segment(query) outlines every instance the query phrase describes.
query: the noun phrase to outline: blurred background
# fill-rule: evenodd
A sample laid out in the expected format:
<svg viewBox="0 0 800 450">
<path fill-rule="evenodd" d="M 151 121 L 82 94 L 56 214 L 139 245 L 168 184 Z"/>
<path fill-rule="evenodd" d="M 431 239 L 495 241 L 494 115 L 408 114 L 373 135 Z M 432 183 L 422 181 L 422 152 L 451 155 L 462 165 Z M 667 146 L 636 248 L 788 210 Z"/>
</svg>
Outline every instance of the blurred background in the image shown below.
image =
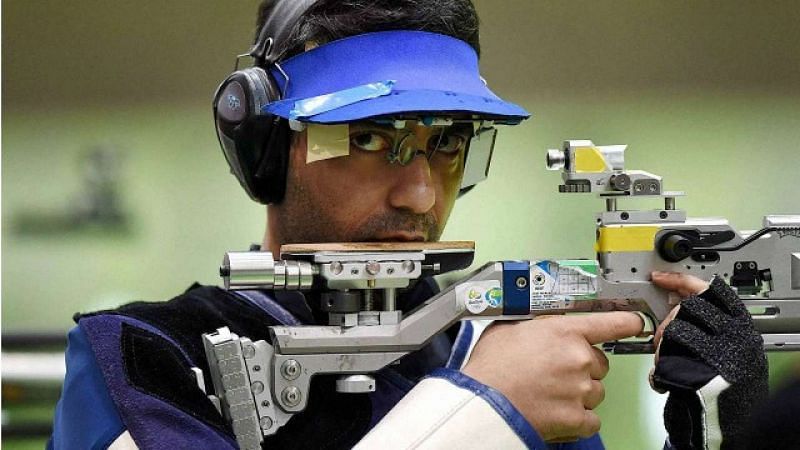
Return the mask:
<svg viewBox="0 0 800 450">
<path fill-rule="evenodd" d="M 166 300 L 195 282 L 218 284 L 217 268 L 223 254 L 262 240 L 265 210 L 248 199 L 228 171 L 215 139 L 210 106 L 215 87 L 232 69 L 235 55 L 246 51 L 252 39 L 257 1 L 103 1 L 7 0 L 2 2 L 2 234 L 3 438 L 6 449 L 43 447 L 63 374 L 63 337 L 75 312 L 95 310 L 138 299 Z M 800 9 L 794 1 L 507 1 L 475 1 L 481 19 L 482 73 L 496 93 L 528 108 L 535 116 L 518 127 L 501 129 L 489 180 L 459 201 L 443 239 L 477 241 L 477 265 L 491 259 L 593 257 L 594 215 L 604 205 L 594 197 L 557 195 L 558 173 L 544 171 L 544 152 L 566 139 L 587 138 L 598 144 L 628 144 L 626 167 L 661 174 L 667 189 L 688 192 L 677 204 L 692 216 L 724 216 L 738 229 L 759 229 L 764 214 L 800 212 L 800 28 Z M 660 417 L 663 398 L 650 392 L 645 379 L 651 362 L 648 356 L 612 356 L 605 403 L 600 407 L 605 442 L 610 449 L 661 448 L 664 436 Z M 798 370 L 799 355 L 770 355 L 773 386 Z"/>
</svg>

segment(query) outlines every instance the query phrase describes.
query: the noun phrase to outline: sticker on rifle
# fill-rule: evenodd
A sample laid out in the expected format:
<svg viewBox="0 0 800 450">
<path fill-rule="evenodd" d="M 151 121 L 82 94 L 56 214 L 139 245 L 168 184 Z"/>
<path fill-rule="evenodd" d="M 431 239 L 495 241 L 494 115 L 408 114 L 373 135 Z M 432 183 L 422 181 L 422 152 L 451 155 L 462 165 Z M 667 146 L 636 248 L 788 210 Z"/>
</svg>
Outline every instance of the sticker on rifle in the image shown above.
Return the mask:
<svg viewBox="0 0 800 450">
<path fill-rule="evenodd" d="M 540 300 L 531 300 L 530 305 L 530 310 L 532 311 L 553 310 L 568 309 L 570 304 L 570 300 L 560 299 L 544 299 Z"/>
<path fill-rule="evenodd" d="M 473 314 L 479 314 L 490 308 L 497 308 L 502 307 L 502 300 L 503 296 L 502 289 L 499 281 L 493 280 L 479 281 L 461 284 L 456 287 L 456 297 L 458 302 L 464 304 L 467 310 Z"/>
<path fill-rule="evenodd" d="M 531 265 L 530 273 L 531 285 L 531 299 L 568 298 L 593 298 L 597 293 L 597 262 L 588 260 L 544 260 Z"/>
<path fill-rule="evenodd" d="M 498 287 L 493 287 L 484 294 L 484 298 L 485 298 L 489 306 L 493 308 L 496 308 L 500 306 L 502 302 L 502 289 Z"/>
<path fill-rule="evenodd" d="M 592 260 L 545 260 L 531 263 L 530 276 L 531 281 L 530 300 L 530 311 L 543 310 L 570 309 L 575 301 L 596 299 L 597 293 L 597 262 Z"/>
</svg>

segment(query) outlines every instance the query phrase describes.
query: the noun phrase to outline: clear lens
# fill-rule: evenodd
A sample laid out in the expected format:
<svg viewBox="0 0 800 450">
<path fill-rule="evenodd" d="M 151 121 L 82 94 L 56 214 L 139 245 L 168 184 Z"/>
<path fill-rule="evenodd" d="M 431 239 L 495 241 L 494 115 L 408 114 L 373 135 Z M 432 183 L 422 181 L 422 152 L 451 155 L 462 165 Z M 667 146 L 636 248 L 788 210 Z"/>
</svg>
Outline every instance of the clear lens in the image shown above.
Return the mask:
<svg viewBox="0 0 800 450">
<path fill-rule="evenodd" d="M 416 155 L 418 151 L 417 148 L 416 141 L 413 137 L 413 134 L 408 134 L 404 137 L 403 137 L 389 156 L 389 161 L 393 163 L 396 162 L 402 165 L 406 165 L 410 163 Z"/>
<path fill-rule="evenodd" d="M 472 128 L 466 129 L 454 125 L 443 131 L 437 135 L 428 140 L 428 153 L 432 155 L 437 152 L 450 155 L 458 153 L 465 150 L 469 141 L 473 135 Z"/>
</svg>

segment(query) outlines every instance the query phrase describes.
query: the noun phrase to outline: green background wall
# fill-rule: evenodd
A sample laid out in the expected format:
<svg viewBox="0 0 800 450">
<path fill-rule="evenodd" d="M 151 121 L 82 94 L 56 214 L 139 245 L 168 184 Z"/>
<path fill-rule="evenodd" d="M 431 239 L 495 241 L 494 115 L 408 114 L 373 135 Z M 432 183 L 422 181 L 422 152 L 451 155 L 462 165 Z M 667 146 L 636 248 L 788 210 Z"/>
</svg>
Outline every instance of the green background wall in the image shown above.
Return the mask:
<svg viewBox="0 0 800 450">
<path fill-rule="evenodd" d="M 111 306 L 133 299 L 167 299 L 195 282 L 217 283 L 216 269 L 225 250 L 242 249 L 262 238 L 264 209 L 249 201 L 228 173 L 214 136 L 209 105 L 214 88 L 233 66 L 233 56 L 248 47 L 257 2 L 185 2 L 26 1 L 3 1 L 2 165 L 2 331 L 68 330 L 72 313 Z M 800 213 L 800 31 L 800 9 L 795 2 L 500 1 L 476 1 L 482 21 L 482 73 L 494 90 L 533 111 L 534 118 L 517 127 L 501 130 L 489 180 L 459 201 L 443 239 L 477 241 L 477 262 L 495 259 L 593 256 L 594 218 L 603 203 L 590 196 L 557 195 L 558 174 L 543 169 L 544 152 L 571 138 L 590 138 L 598 144 L 629 144 L 626 166 L 663 175 L 667 189 L 688 192 L 677 204 L 694 216 L 724 216 L 739 229 L 757 229 L 766 213 Z M 606 402 L 601 406 L 604 439 L 610 449 L 660 448 L 660 397 L 646 390 L 647 357 L 613 357 Z M 109 230 L 93 227 L 35 232 L 18 227 L 21 216 L 60 217 L 75 209 L 84 190 L 80 159 L 96 145 L 112 149 L 122 156 L 118 182 L 122 207 L 130 218 L 129 227 Z M 772 356 L 776 383 L 799 363 L 795 355 Z"/>
</svg>

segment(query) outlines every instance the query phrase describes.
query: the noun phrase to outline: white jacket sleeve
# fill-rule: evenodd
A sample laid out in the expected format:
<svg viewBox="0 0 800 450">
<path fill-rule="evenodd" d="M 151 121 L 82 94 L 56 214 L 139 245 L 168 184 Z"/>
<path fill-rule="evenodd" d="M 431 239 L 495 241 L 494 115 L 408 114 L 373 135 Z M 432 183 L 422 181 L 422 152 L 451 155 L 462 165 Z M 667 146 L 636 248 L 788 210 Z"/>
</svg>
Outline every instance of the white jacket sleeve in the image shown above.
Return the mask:
<svg viewBox="0 0 800 450">
<path fill-rule="evenodd" d="M 422 449 L 445 448 L 472 449 L 498 448 L 509 449 L 546 449 L 546 445 L 536 432 L 518 411 L 501 393 L 473 379 L 459 371 L 466 362 L 478 338 L 489 322 L 474 321 L 462 327 L 446 368 L 438 369 L 415 386 L 357 445 L 355 449 Z"/>
<path fill-rule="evenodd" d="M 364 438 L 355 449 L 429 449 L 440 448 L 477 449 L 493 448 L 514 449 L 543 449 L 547 447 L 536 432 L 506 398 L 493 389 L 474 380 L 460 372 L 450 369 L 439 369 L 415 386 Z"/>
</svg>

